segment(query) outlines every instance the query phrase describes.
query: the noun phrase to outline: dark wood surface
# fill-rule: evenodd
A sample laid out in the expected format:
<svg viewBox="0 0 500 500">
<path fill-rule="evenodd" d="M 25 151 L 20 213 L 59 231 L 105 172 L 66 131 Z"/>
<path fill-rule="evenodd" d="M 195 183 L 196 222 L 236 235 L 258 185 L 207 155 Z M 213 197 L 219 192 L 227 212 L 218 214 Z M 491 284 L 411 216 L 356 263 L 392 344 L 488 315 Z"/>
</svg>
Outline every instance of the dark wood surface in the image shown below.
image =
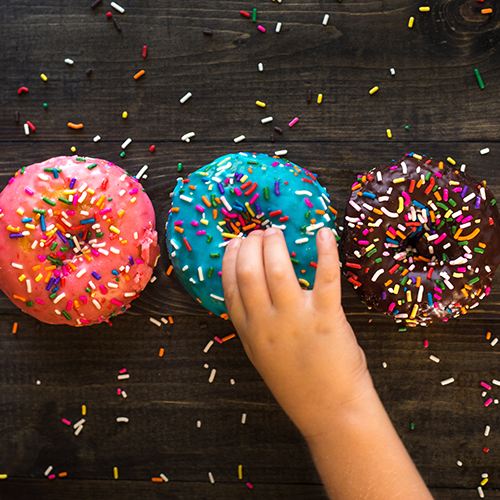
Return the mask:
<svg viewBox="0 0 500 500">
<path fill-rule="evenodd" d="M 107 0 L 92 10 L 92 0 L 0 0 L 0 186 L 4 186 L 15 169 L 66 153 L 75 145 L 78 154 L 106 158 L 135 174 L 145 164 L 150 165 L 144 185 L 155 206 L 161 242 L 179 161 L 185 174 L 226 153 L 241 150 L 270 153 L 286 148 L 289 159 L 318 173 L 342 216 L 354 175 L 412 150 L 469 165 L 467 171 L 500 193 L 499 61 L 500 15 L 493 0 L 436 0 L 428 13 L 418 12 L 424 1 L 298 0 L 269 1 L 121 0 L 125 14 L 114 11 Z M 166 277 L 169 261 L 164 246 L 155 277 L 131 309 L 108 325 L 77 329 L 44 325 L 18 311 L 5 296 L 0 295 L 0 474 L 9 474 L 0 484 L 0 499 L 238 499 L 318 499 L 326 497 L 303 440 L 248 361 L 237 337 L 203 352 L 208 340 L 233 333 L 232 323 L 209 316 L 180 286 L 175 276 Z M 437 500 L 478 498 L 477 488 L 486 472 L 485 498 L 500 498 L 500 426 L 497 405 L 485 407 L 480 382 L 500 379 L 499 346 L 492 347 L 484 335 L 498 336 L 500 293 L 498 284 L 475 312 L 449 323 L 403 332 L 390 320 L 366 310 L 346 281 L 343 289 L 344 307 L 365 351 L 376 386 L 397 429 Z M 87 405 L 86 425 L 78 437 L 60 419 L 80 420 L 81 405 Z M 49 480 L 43 474 L 49 465 L 68 477 Z M 240 16 L 240 10 L 258 9 L 258 23 Z M 174 323 L 156 327 L 149 317 L 173 317 Z M 27 119 L 37 127 L 28 138 L 22 128 Z M 126 366 L 131 379 L 118 382 L 118 370 Z M 150 480 L 162 472 L 171 480 L 160 485 Z M 134 140 L 121 159 L 121 143 L 129 137 Z M 188 145 L 179 138 L 191 130 L 197 134 Z M 121 27 L 121 33 L 105 15 L 110 9 Z M 480 89 L 473 69 L 478 68 L 486 88 Z M 69 130 L 67 121 L 85 124 L 82 130 Z M 182 106 L 178 100 L 189 90 L 194 96 Z M 270 143 L 274 125 L 284 130 Z M 212 368 L 218 369 L 213 384 L 207 382 Z M 439 382 L 451 376 L 456 382 L 444 387 Z M 261 117 L 274 116 L 272 124 L 260 124 Z M 120 415 L 130 418 L 128 425 L 115 422 Z M 247 140 L 237 145 L 232 140 L 243 133 Z M 147 73 L 136 81 L 132 76 L 143 68 Z M 301 120 L 291 129 L 287 125 L 296 115 Z M 118 386 L 127 391 L 126 400 L 116 393 Z M 141 58 L 143 44 L 149 46 L 147 59 Z M 442 359 L 438 365 L 429 359 L 430 353 Z M 274 33 L 276 22 L 283 22 L 280 34 Z M 327 26 L 321 25 L 325 13 L 331 15 Z M 413 29 L 407 27 L 410 16 L 416 17 Z M 255 100 L 265 101 L 266 109 L 256 107 Z M 325 95 L 322 104 L 316 104 L 317 93 Z M 243 465 L 243 480 L 238 479 L 238 466 Z M 490 436 L 484 437 L 485 425 L 492 427 Z M 371 96 L 368 91 L 376 85 L 381 89 Z M 493 14 L 481 14 L 483 8 L 493 8 Z M 113 479 L 113 468 L 118 467 L 119 480 Z M 494 385 L 490 397 L 500 397 Z M 17 95 L 23 85 L 30 92 Z"/>
</svg>

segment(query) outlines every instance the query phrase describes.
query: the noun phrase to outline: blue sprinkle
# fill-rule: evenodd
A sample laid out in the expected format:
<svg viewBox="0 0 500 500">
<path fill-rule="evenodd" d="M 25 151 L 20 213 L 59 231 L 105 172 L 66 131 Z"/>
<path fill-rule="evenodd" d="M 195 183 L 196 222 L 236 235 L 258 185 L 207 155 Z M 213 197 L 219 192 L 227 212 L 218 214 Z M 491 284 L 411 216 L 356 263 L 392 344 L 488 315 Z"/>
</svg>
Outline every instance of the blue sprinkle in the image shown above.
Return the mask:
<svg viewBox="0 0 500 500">
<path fill-rule="evenodd" d="M 69 189 L 73 189 L 74 186 L 76 182 L 76 178 L 72 178 L 69 185 Z"/>
<path fill-rule="evenodd" d="M 80 224 L 92 224 L 96 222 L 95 219 L 96 218 L 90 218 L 92 219 L 88 219 L 82 220 L 81 219 Z"/>
<path fill-rule="evenodd" d="M 387 237 L 386 236 L 386 241 L 388 242 L 399 246 L 400 242 L 391 238 Z"/>
<path fill-rule="evenodd" d="M 376 197 L 376 195 L 372 193 L 368 192 L 363 192 L 362 195 L 366 197 L 371 199 L 375 199 Z"/>
<path fill-rule="evenodd" d="M 433 303 L 432 294 L 430 293 L 431 292 L 427 293 L 428 302 L 430 307 L 433 307 L 434 301 Z"/>
<path fill-rule="evenodd" d="M 51 292 L 53 293 L 58 291 L 60 288 L 61 287 L 55 287 Z"/>
<path fill-rule="evenodd" d="M 55 179 L 59 178 L 59 175 L 57 171 L 57 168 L 53 168 L 52 171 Z"/>
<path fill-rule="evenodd" d="M 120 274 L 119 273 L 117 270 L 112 270 L 112 274 L 116 276 Z"/>
<path fill-rule="evenodd" d="M 40 214 L 40 220 L 42 232 L 45 232 L 46 230 L 46 226 L 45 219 L 43 214 Z"/>
<path fill-rule="evenodd" d="M 101 278 L 101 276 L 94 271 L 90 274 L 92 274 L 92 276 L 98 280 L 102 279 Z"/>
<path fill-rule="evenodd" d="M 423 209 L 427 208 L 424 205 L 419 202 L 415 200 L 412 200 L 413 205 L 414 205 L 419 208 Z"/>
<path fill-rule="evenodd" d="M 22 221 L 24 223 L 28 223 L 33 221 L 33 219 L 31 218 L 23 218 Z"/>
<path fill-rule="evenodd" d="M 132 267 L 134 264 L 134 260 L 133 260 L 132 256 L 129 256 L 129 262 Z"/>
</svg>

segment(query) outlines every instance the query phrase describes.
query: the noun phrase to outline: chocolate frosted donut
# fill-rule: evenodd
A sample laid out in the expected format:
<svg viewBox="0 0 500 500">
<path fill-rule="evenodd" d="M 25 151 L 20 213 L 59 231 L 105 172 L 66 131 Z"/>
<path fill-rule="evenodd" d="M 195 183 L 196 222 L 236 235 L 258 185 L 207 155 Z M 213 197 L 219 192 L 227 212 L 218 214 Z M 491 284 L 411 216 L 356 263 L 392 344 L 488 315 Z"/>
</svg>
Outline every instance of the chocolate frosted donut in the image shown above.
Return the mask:
<svg viewBox="0 0 500 500">
<path fill-rule="evenodd" d="M 493 194 L 486 186 L 450 165 L 411 153 L 398 161 L 358 176 L 346 209 L 345 224 L 340 250 L 344 273 L 367 305 L 393 317 L 398 322 L 405 321 L 408 326 L 426 326 L 438 319 L 446 321 L 478 306 L 480 300 L 489 294 L 494 273 L 500 262 L 500 217 Z"/>
</svg>

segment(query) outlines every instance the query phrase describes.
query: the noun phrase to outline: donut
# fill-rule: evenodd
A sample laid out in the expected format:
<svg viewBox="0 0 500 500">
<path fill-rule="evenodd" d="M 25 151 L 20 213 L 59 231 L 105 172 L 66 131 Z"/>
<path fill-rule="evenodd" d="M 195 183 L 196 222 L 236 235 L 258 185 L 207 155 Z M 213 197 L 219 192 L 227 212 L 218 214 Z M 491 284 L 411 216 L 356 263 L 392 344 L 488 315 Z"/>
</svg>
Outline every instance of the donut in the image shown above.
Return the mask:
<svg viewBox="0 0 500 500">
<path fill-rule="evenodd" d="M 262 154 L 240 153 L 219 157 L 209 164 L 193 172 L 185 179 L 179 178 L 172 194 L 172 205 L 166 227 L 166 241 L 172 265 L 183 286 L 197 301 L 211 312 L 227 319 L 227 313 L 222 286 L 221 271 L 224 248 L 232 238 L 244 237 L 253 230 L 274 227 L 282 229 L 299 283 L 305 289 L 312 288 L 314 281 L 317 256 L 315 236 L 317 230 L 324 226 L 331 228 L 336 234 L 336 210 L 331 207 L 328 193 L 318 182 L 315 175 L 287 160 Z"/>
<path fill-rule="evenodd" d="M 341 260 L 344 274 L 353 285 L 367 306 L 391 316 L 398 322 L 405 322 L 407 326 L 427 326 L 437 320 L 447 321 L 477 307 L 480 300 L 490 293 L 493 276 L 500 262 L 500 243 L 499 214 L 494 196 L 489 188 L 453 166 L 455 162 L 450 157 L 447 163 L 411 153 L 388 165 L 378 167 L 358 177 L 352 188 L 345 215 L 345 225 L 340 245 Z"/>
<path fill-rule="evenodd" d="M 0 230 L 5 237 L 0 242 L 0 287 L 8 298 L 23 311 L 46 323 L 78 326 L 99 323 L 125 311 L 148 283 L 159 253 L 153 206 L 139 182 L 115 164 L 101 159 L 61 156 L 22 168 L 12 177 L 0 195 Z"/>
</svg>

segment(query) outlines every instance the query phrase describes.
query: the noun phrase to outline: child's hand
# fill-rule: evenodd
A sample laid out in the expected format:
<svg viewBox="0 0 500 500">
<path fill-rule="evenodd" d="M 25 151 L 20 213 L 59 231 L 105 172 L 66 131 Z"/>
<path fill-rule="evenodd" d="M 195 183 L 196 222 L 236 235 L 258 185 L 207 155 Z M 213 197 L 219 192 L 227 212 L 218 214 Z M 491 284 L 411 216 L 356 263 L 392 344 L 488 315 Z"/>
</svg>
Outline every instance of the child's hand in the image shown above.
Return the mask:
<svg viewBox="0 0 500 500">
<path fill-rule="evenodd" d="M 331 230 L 322 227 L 317 235 L 318 264 L 313 291 L 302 290 L 298 283 L 282 232 L 273 228 L 263 231 L 254 231 L 243 240 L 235 238 L 227 246 L 223 262 L 222 278 L 226 303 L 230 317 L 249 357 L 278 401 L 307 439 L 329 429 L 329 417 L 341 410 L 367 392 L 374 391 L 364 355 L 344 314 L 341 304 L 340 269 L 336 242 Z"/>
</svg>

